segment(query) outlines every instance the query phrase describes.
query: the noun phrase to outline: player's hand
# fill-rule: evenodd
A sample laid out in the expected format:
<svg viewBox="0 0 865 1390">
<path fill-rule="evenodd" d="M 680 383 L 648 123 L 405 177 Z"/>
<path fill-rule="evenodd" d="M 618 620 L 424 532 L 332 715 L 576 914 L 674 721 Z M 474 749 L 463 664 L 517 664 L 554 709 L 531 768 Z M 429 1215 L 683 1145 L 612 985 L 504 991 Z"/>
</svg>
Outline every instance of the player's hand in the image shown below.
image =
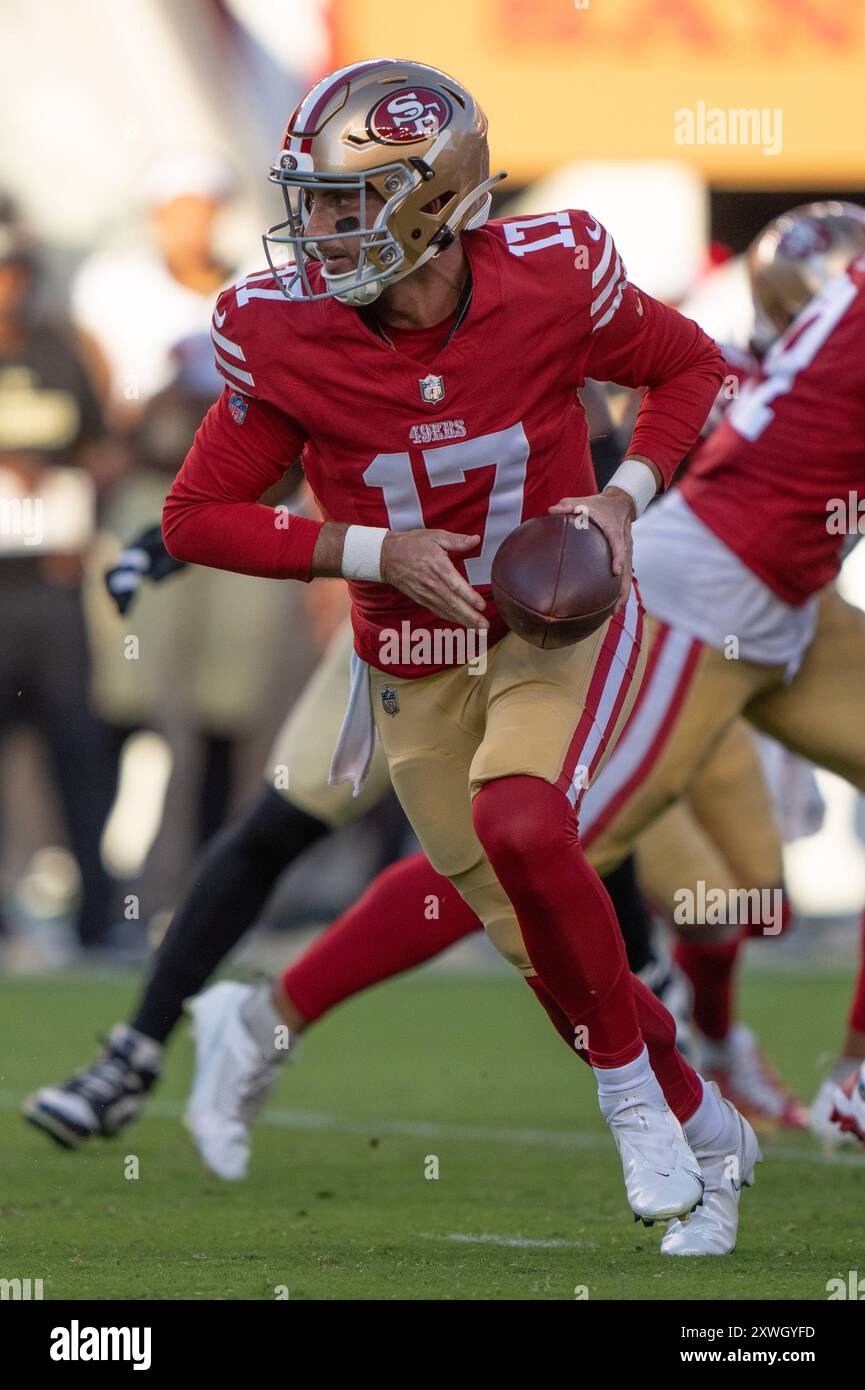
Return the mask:
<svg viewBox="0 0 865 1390">
<path fill-rule="evenodd" d="M 490 625 L 484 616 L 484 600 L 459 573 L 449 558 L 448 552 L 459 554 L 468 553 L 479 545 L 481 537 L 453 533 L 443 530 L 416 529 L 404 532 L 389 531 L 383 542 L 380 561 L 382 579 L 440 617 L 471 629 L 484 630 Z"/>
<path fill-rule="evenodd" d="M 143 530 L 122 552 L 115 565 L 104 571 L 104 581 L 108 592 L 121 616 L 125 615 L 130 608 L 145 578 L 156 584 L 168 576 L 186 567 L 185 563 L 174 559 L 165 548 L 160 523 Z"/>
<path fill-rule="evenodd" d="M 631 525 L 635 517 L 635 507 L 632 497 L 621 489 L 615 487 L 593 496 L 578 498 L 566 498 L 548 509 L 552 513 L 564 513 L 587 517 L 601 529 L 607 539 L 611 552 L 613 573 L 622 577 L 619 597 L 612 616 L 617 614 L 624 608 L 630 592 L 632 575 L 632 544 Z"/>
</svg>

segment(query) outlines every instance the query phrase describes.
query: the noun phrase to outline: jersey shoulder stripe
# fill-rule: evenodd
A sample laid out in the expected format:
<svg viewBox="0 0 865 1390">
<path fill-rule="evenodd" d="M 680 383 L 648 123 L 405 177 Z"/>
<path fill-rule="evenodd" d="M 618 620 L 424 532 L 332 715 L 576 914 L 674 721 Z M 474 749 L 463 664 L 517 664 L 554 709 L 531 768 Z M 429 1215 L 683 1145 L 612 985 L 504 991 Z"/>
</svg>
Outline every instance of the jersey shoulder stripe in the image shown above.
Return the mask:
<svg viewBox="0 0 865 1390">
<path fill-rule="evenodd" d="M 211 331 L 211 336 L 214 346 L 214 358 L 217 369 L 231 387 L 243 394 L 255 394 L 255 378 L 248 365 L 246 352 L 239 342 L 232 321 L 230 298 L 233 290 L 226 290 L 218 299 L 214 310 Z M 222 331 L 227 326 L 232 335 Z"/>
<path fill-rule="evenodd" d="M 274 272 L 269 268 L 245 275 L 220 294 L 213 312 L 211 332 L 217 369 L 232 388 L 246 395 L 257 395 L 256 367 L 267 355 L 266 345 L 273 332 L 273 325 L 269 318 L 273 308 L 292 307 L 274 280 Z M 262 301 L 270 301 L 272 306 L 265 307 Z"/>
<path fill-rule="evenodd" d="M 590 332 L 595 332 L 609 323 L 620 306 L 628 283 L 626 270 L 610 233 L 593 215 L 583 210 L 570 209 L 530 216 L 500 219 L 487 225 L 512 256 L 528 267 L 536 266 L 541 275 L 555 282 L 558 293 L 567 288 L 566 300 L 575 310 L 584 306 L 588 313 Z"/>
</svg>

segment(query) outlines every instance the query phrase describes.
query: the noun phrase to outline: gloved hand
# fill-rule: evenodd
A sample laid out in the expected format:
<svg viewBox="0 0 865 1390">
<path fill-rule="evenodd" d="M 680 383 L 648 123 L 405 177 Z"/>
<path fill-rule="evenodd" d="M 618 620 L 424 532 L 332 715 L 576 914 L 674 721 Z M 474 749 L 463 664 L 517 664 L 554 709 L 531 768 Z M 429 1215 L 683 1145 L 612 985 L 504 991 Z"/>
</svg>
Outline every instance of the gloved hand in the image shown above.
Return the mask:
<svg viewBox="0 0 865 1390">
<path fill-rule="evenodd" d="M 185 568 L 185 563 L 174 559 L 165 548 L 160 524 L 156 524 L 146 529 L 124 549 L 115 565 L 106 570 L 104 577 L 106 587 L 121 617 L 128 611 L 144 579 L 148 578 L 154 583 L 160 582 L 169 575 Z"/>
</svg>

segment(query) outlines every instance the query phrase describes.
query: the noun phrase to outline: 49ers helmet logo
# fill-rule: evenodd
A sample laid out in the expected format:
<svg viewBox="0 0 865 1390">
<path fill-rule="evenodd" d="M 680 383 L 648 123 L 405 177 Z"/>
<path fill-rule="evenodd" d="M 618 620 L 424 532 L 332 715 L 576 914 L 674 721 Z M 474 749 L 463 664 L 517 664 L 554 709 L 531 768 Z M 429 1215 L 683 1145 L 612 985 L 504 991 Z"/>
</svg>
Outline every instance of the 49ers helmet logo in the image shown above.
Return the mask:
<svg viewBox="0 0 865 1390">
<path fill-rule="evenodd" d="M 778 246 L 780 252 L 791 259 L 799 259 L 827 251 L 831 245 L 831 237 L 827 228 L 812 218 L 804 218 L 795 222 L 782 236 Z"/>
<path fill-rule="evenodd" d="M 401 89 L 383 98 L 373 107 L 367 118 L 367 127 L 371 136 L 382 143 L 400 143 L 432 138 L 450 123 L 452 116 L 452 108 L 448 100 L 441 94 L 431 89 L 416 87 Z"/>
</svg>

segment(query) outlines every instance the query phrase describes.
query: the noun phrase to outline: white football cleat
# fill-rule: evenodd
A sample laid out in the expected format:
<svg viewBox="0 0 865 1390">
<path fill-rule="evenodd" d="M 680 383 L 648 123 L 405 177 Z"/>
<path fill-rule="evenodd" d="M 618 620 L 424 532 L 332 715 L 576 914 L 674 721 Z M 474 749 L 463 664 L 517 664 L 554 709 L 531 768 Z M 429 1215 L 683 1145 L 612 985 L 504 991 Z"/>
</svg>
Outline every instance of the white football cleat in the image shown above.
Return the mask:
<svg viewBox="0 0 865 1390">
<path fill-rule="evenodd" d="M 256 986 L 222 981 L 186 1002 L 185 1008 L 191 1016 L 196 1053 L 195 1077 L 184 1120 L 205 1163 L 216 1176 L 226 1180 L 240 1180 L 246 1176 L 251 1147 L 249 1130 L 275 1082 L 280 1061 L 276 1056 L 267 1059 L 242 1018 L 242 1008 L 256 992 Z"/>
<path fill-rule="evenodd" d="M 729 1117 L 729 1126 L 710 1149 L 695 1151 L 705 1183 L 705 1192 L 702 1204 L 688 1219 L 671 1221 L 661 1242 L 661 1254 L 675 1256 L 723 1255 L 732 1253 L 736 1245 L 741 1189 L 754 1183 L 756 1163 L 763 1157 L 753 1128 L 731 1103 L 721 1097 L 714 1083 L 720 1104 Z"/>
<path fill-rule="evenodd" d="M 752 1030 L 740 1023 L 735 1023 L 722 1043 L 704 1040 L 700 1062 L 700 1071 L 709 1079 L 717 1082 L 722 1095 L 759 1128 L 768 1129 L 782 1128 L 803 1129 L 808 1127 L 808 1112 L 781 1080 L 760 1049 L 759 1042 Z"/>
<path fill-rule="evenodd" d="M 702 1200 L 703 1182 L 698 1163 L 685 1138 L 680 1124 L 668 1107 L 649 1104 L 632 1094 L 623 1097 L 606 1119 L 621 1157 L 628 1201 L 635 1218 L 649 1225 L 658 1220 L 666 1220 L 689 1213 Z"/>
<path fill-rule="evenodd" d="M 811 1132 L 820 1142 L 827 1151 L 833 1151 L 843 1146 L 850 1146 L 855 1143 L 855 1136 L 851 1133 L 845 1132 L 832 1116 L 836 1106 L 836 1092 L 849 1075 L 855 1064 L 851 1062 L 841 1075 L 835 1067 L 831 1074 L 825 1078 L 811 1104 L 809 1126 Z"/>
<path fill-rule="evenodd" d="M 834 1095 L 834 1108 L 830 1117 L 833 1122 L 837 1123 L 844 1134 L 852 1134 L 865 1145 L 865 1060 L 840 1087 L 836 1085 Z"/>
</svg>

